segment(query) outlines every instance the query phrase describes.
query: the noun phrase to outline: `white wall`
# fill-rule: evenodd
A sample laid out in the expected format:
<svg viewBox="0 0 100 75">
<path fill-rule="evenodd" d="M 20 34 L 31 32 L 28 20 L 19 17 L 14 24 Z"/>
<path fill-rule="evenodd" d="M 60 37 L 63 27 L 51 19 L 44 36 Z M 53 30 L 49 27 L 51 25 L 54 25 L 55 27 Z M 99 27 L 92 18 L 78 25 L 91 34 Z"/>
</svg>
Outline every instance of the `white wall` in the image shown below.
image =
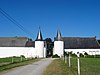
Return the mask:
<svg viewBox="0 0 100 75">
<path fill-rule="evenodd" d="M 83 55 L 86 51 L 89 55 L 100 55 L 100 49 L 63 49 L 67 52 L 71 52 L 71 51 L 76 54 L 77 54 L 77 52 L 83 53 Z"/>
<path fill-rule="evenodd" d="M 44 57 L 44 41 L 35 41 L 35 46 L 37 57 L 40 57 L 38 58 Z"/>
<path fill-rule="evenodd" d="M 0 47 L 0 58 L 6 57 L 17 56 L 24 55 L 26 57 L 36 57 L 36 51 L 34 47 Z"/>
<path fill-rule="evenodd" d="M 44 47 L 44 52 L 43 56 L 45 59 L 46 55 L 46 47 Z"/>
<path fill-rule="evenodd" d="M 63 57 L 64 51 L 64 42 L 62 41 L 55 41 L 54 44 L 54 48 L 53 55 L 57 54 L 58 55 L 61 57 L 62 55 Z"/>
</svg>

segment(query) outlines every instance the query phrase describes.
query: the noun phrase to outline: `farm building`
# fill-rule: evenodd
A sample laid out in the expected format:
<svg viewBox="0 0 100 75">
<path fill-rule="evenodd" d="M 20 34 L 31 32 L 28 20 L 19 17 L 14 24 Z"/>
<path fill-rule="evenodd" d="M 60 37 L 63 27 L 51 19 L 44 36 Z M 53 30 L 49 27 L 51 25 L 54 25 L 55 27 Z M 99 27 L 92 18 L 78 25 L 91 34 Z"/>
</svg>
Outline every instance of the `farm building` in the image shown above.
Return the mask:
<svg viewBox="0 0 100 75">
<path fill-rule="evenodd" d="M 97 42 L 96 37 L 62 37 L 61 34 L 60 30 L 58 29 L 57 35 L 54 39 L 54 54 L 58 54 L 59 56 L 63 56 L 65 50 L 65 52 L 71 52 L 75 53 L 79 52 L 82 53 L 87 52 L 87 53 L 92 55 L 93 53 L 93 55 L 96 54 L 100 54 L 99 52 L 100 50 L 100 45 L 98 41 Z"/>
<path fill-rule="evenodd" d="M 42 36 L 41 31 L 40 29 L 37 35 L 37 37 L 35 41 L 31 41 L 33 40 L 26 37 L 0 37 L 0 58 L 6 57 L 17 56 L 24 55 L 26 57 L 34 57 L 32 58 L 38 57 L 39 58 L 46 57 L 46 49 L 44 45 L 44 42 Z"/>
<path fill-rule="evenodd" d="M 26 57 L 40 57 L 38 58 L 46 57 L 46 43 L 43 39 L 42 34 L 40 28 L 39 31 L 37 35 L 37 37 L 35 41 L 31 41 L 33 40 L 26 37 L 0 37 L 0 58 L 4 57 L 17 56 L 24 55 Z M 83 55 L 85 51 L 86 52 L 91 55 L 100 55 L 100 45 L 98 41 L 97 42 L 96 37 L 62 37 L 61 34 L 60 30 L 58 28 L 57 35 L 54 39 L 54 44 L 53 55 L 57 54 L 57 55 L 61 56 L 60 57 L 64 55 L 64 52 L 72 52 L 77 54 L 77 52 L 83 53 Z"/>
</svg>

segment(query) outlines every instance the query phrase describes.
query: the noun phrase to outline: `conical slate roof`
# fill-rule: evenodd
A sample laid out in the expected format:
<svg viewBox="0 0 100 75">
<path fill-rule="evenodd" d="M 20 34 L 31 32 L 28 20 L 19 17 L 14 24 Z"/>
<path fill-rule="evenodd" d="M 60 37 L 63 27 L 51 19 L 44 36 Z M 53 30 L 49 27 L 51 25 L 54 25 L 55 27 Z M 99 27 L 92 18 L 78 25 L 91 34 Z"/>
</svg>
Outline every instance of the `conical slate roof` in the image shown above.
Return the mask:
<svg viewBox="0 0 100 75">
<path fill-rule="evenodd" d="M 57 36 L 56 37 L 58 41 L 61 41 L 62 40 L 61 35 L 60 29 L 58 27 Z"/>
<path fill-rule="evenodd" d="M 43 41 L 42 34 L 40 28 L 39 29 L 38 34 L 36 40 L 37 41 Z"/>
</svg>

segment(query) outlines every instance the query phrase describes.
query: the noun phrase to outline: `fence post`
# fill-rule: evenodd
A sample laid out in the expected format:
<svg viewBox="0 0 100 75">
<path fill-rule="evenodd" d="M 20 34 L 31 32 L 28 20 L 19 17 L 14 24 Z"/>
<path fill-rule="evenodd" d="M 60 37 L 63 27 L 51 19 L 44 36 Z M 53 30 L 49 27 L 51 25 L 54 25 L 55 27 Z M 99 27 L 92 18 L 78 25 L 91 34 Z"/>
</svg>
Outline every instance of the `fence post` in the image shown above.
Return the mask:
<svg viewBox="0 0 100 75">
<path fill-rule="evenodd" d="M 14 63 L 14 59 L 12 55 L 12 59 L 11 62 Z"/>
<path fill-rule="evenodd" d="M 20 58 L 21 56 L 21 63 L 23 60 L 23 58 L 21 54 Z"/>
<path fill-rule="evenodd" d="M 81 53 L 77 52 L 77 56 L 78 68 L 78 75 L 80 75 L 80 61 L 79 56 L 80 58 L 80 54 Z"/>
<path fill-rule="evenodd" d="M 70 56 L 70 52 L 69 55 L 69 67 L 71 67 Z"/>
<path fill-rule="evenodd" d="M 67 63 L 67 56 L 65 54 L 65 63 Z"/>
</svg>

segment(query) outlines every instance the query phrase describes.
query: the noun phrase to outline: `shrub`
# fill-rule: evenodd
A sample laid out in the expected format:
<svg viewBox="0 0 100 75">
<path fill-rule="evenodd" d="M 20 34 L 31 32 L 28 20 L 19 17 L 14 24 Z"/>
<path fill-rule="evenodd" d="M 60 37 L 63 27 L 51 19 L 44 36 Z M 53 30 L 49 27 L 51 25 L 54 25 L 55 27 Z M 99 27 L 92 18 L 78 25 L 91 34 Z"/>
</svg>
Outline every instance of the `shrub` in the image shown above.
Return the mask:
<svg viewBox="0 0 100 75">
<path fill-rule="evenodd" d="M 99 58 L 100 58 L 100 55 L 97 55 L 94 57 Z"/>
<path fill-rule="evenodd" d="M 87 56 L 89 54 L 86 52 L 83 54 Z"/>
<path fill-rule="evenodd" d="M 56 54 L 51 57 L 53 58 L 59 58 L 61 57 Z"/>
<path fill-rule="evenodd" d="M 73 57 L 77 57 L 78 56 L 74 53 L 70 55 Z"/>
<path fill-rule="evenodd" d="M 19 56 L 25 58 L 25 56 L 23 55 L 21 55 Z"/>
<path fill-rule="evenodd" d="M 94 55 L 88 55 L 85 57 L 90 58 L 94 58 Z"/>
<path fill-rule="evenodd" d="M 81 53 L 80 52 L 80 57 L 84 57 L 85 56 Z"/>
</svg>

